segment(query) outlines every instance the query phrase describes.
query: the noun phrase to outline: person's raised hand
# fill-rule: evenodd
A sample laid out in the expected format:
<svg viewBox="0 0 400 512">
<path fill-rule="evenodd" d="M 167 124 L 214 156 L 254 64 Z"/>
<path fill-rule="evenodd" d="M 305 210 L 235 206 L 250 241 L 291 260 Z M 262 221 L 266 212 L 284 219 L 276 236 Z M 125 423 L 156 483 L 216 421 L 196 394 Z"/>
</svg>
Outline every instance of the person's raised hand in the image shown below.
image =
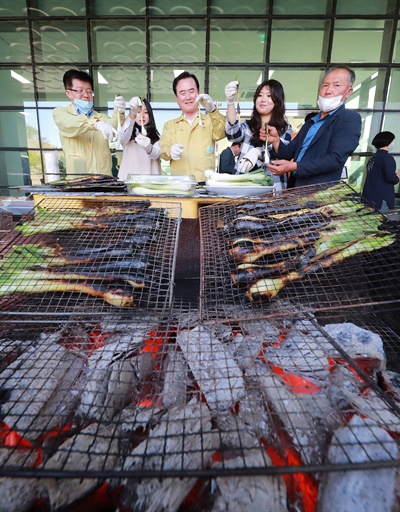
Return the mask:
<svg viewBox="0 0 400 512">
<path fill-rule="evenodd" d="M 225 87 L 225 94 L 227 105 L 233 105 L 234 103 L 235 95 L 237 94 L 239 82 L 236 80 L 228 83 Z"/>
<path fill-rule="evenodd" d="M 114 109 L 121 113 L 125 113 L 126 107 L 126 103 L 123 97 L 121 96 L 116 96 L 114 100 Z"/>
<path fill-rule="evenodd" d="M 137 97 L 132 97 L 129 104 L 130 106 L 130 111 L 133 116 L 136 116 L 142 106 L 142 102 L 139 97 L 135 96 Z"/>
<path fill-rule="evenodd" d="M 204 107 L 207 112 L 213 112 L 216 108 L 216 107 L 211 97 L 207 94 L 202 93 L 198 95 L 195 101 L 199 103 Z"/>
</svg>

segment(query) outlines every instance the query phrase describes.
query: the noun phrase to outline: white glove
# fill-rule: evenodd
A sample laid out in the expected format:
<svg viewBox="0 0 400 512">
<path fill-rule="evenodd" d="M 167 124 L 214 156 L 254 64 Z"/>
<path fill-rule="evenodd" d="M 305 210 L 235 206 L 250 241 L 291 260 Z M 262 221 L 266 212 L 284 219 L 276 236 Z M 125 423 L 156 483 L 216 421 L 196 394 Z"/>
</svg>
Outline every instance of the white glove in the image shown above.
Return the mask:
<svg viewBox="0 0 400 512">
<path fill-rule="evenodd" d="M 132 97 L 130 101 L 130 110 L 132 115 L 135 116 L 138 114 L 139 110 L 142 105 L 142 102 L 139 97 Z"/>
<path fill-rule="evenodd" d="M 180 160 L 180 158 L 183 152 L 183 145 L 181 144 L 173 144 L 170 149 L 170 153 L 172 160 Z"/>
<path fill-rule="evenodd" d="M 233 105 L 234 103 L 235 95 L 237 94 L 239 82 L 236 80 L 228 83 L 225 87 L 225 93 L 227 105 Z"/>
<path fill-rule="evenodd" d="M 104 139 L 112 141 L 115 137 L 118 137 L 118 131 L 111 126 L 110 124 L 100 121 L 99 121 L 94 124 L 94 128 L 102 133 Z"/>
<path fill-rule="evenodd" d="M 207 112 L 213 112 L 216 108 L 216 107 L 211 97 L 207 94 L 199 94 L 196 99 L 195 101 L 199 103 L 204 107 Z"/>
<path fill-rule="evenodd" d="M 239 162 L 238 165 L 238 169 L 239 173 L 246 173 L 250 171 L 256 165 L 257 161 L 260 157 L 261 156 L 259 148 L 251 148 L 246 154 Z"/>
<path fill-rule="evenodd" d="M 145 136 L 140 133 L 138 133 L 135 138 L 136 142 L 139 146 L 143 147 L 147 153 L 150 153 L 152 149 L 151 139 Z"/>
<path fill-rule="evenodd" d="M 114 100 L 114 109 L 121 113 L 125 113 L 126 107 L 126 103 L 123 97 L 121 96 L 116 96 L 116 97 Z"/>
</svg>

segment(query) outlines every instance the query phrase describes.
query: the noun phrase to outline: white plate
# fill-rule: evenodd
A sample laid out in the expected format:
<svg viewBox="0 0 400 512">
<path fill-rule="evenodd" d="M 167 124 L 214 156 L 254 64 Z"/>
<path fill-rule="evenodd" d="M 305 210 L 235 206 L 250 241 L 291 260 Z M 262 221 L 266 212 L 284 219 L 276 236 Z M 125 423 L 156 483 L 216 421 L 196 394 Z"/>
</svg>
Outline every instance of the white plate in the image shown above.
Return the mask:
<svg viewBox="0 0 400 512">
<path fill-rule="evenodd" d="M 233 197 L 260 195 L 270 192 L 274 190 L 274 186 L 208 186 L 204 186 L 208 193 L 213 194 L 224 196 Z"/>
</svg>

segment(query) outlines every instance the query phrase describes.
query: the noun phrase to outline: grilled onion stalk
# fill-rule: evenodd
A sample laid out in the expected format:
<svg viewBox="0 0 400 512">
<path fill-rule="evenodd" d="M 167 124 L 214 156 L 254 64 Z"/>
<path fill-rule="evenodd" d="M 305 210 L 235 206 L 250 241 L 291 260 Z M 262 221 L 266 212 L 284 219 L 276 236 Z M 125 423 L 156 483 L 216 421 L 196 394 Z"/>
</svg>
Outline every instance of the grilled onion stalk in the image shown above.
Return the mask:
<svg viewBox="0 0 400 512">
<path fill-rule="evenodd" d="M 326 258 L 320 258 L 316 262 L 297 271 L 294 271 L 282 277 L 273 279 L 263 279 L 256 282 L 248 289 L 246 296 L 252 301 L 258 301 L 269 300 L 274 297 L 287 285 L 301 279 L 305 276 L 332 265 L 340 262 L 349 257 L 359 254 L 376 250 L 390 245 L 395 242 L 395 235 L 386 235 L 382 236 L 372 235 L 357 241 L 338 251 Z"/>
<path fill-rule="evenodd" d="M 106 290 L 88 281 L 98 279 L 102 281 L 115 282 L 121 281 L 129 283 L 132 288 L 140 288 L 144 287 L 144 282 L 135 276 L 119 274 L 90 274 L 57 272 L 45 270 L 34 270 L 35 264 L 39 264 L 41 260 L 40 256 L 33 257 L 31 253 L 28 257 L 15 250 L 5 256 L 0 268 L 0 296 L 8 295 L 16 292 L 25 293 L 72 292 L 77 292 L 100 298 L 115 306 L 122 307 L 133 307 L 135 304 L 132 294 L 120 289 Z M 65 281 L 69 279 L 75 282 Z"/>
<path fill-rule="evenodd" d="M 315 230 L 310 230 L 296 236 L 292 236 L 289 234 L 278 239 L 264 239 L 257 238 L 253 239 L 249 237 L 236 240 L 233 247 L 229 251 L 232 258 L 241 263 L 249 263 L 257 261 L 266 256 L 289 250 L 303 248 L 315 244 L 316 254 L 321 254 L 325 251 L 331 248 L 338 248 L 341 244 L 363 238 L 367 235 L 378 232 L 381 221 L 380 216 L 372 216 L 364 218 L 362 224 L 356 216 L 341 220 L 335 219 L 321 231 Z"/>
<path fill-rule="evenodd" d="M 57 244 L 54 247 L 44 246 L 36 244 L 22 244 L 13 247 L 14 252 L 22 257 L 26 261 L 28 266 L 42 268 L 63 267 L 75 265 L 83 265 L 86 263 L 92 263 L 98 260 L 104 261 L 105 258 L 116 257 L 129 256 L 130 259 L 105 262 L 101 267 L 96 266 L 96 270 L 101 271 L 107 271 L 107 265 L 109 270 L 115 271 L 119 269 L 145 269 L 147 265 L 147 256 L 143 253 L 133 258 L 132 249 L 120 249 L 110 246 L 96 249 L 90 248 L 75 252 L 73 256 L 64 256 L 62 247 Z"/>
</svg>

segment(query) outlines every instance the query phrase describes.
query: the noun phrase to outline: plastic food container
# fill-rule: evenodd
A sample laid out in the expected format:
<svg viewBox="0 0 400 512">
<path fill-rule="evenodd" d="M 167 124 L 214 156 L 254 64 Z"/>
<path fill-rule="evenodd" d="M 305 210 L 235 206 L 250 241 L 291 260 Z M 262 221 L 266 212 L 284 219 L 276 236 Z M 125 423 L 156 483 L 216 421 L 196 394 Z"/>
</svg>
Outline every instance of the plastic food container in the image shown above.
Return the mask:
<svg viewBox="0 0 400 512">
<path fill-rule="evenodd" d="M 3 200 L 3 207 L 9 212 L 15 215 L 20 215 L 28 213 L 34 208 L 34 200 L 16 199 L 9 199 Z"/>
<path fill-rule="evenodd" d="M 133 195 L 170 196 L 193 196 L 196 190 L 197 180 L 193 175 L 172 176 L 168 175 L 145 175 L 129 174 L 125 183 L 128 188 L 128 192 Z"/>
</svg>

